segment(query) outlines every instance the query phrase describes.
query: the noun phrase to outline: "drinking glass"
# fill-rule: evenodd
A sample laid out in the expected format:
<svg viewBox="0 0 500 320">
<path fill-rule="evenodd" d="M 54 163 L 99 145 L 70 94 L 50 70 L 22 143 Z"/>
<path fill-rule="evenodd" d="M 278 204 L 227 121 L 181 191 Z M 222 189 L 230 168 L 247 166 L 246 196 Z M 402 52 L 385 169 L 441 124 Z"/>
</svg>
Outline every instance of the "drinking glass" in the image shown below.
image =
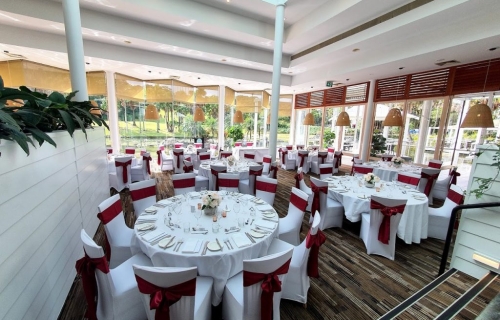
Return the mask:
<svg viewBox="0 0 500 320">
<path fill-rule="evenodd" d="M 202 214 L 202 210 L 200 209 L 201 210 L 196 210 L 194 214 L 196 219 L 197 219 L 197 228 L 201 227 L 199 223 L 199 219 L 200 219 Z"/>
<path fill-rule="evenodd" d="M 233 209 L 236 214 L 239 214 L 241 207 L 240 202 L 238 201 L 236 201 L 233 206 Z"/>
</svg>

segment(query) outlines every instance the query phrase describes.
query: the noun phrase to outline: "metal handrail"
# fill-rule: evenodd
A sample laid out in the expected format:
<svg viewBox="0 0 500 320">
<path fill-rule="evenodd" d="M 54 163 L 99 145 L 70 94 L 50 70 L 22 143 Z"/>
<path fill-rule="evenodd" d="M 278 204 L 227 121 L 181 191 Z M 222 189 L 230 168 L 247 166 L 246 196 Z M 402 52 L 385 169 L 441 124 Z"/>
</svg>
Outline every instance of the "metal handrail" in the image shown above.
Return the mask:
<svg viewBox="0 0 500 320">
<path fill-rule="evenodd" d="M 444 247 L 439 271 L 438 276 L 442 275 L 445 270 L 450 247 L 451 245 L 451 240 L 455 222 L 457 213 L 459 210 L 466 209 L 484 208 L 493 207 L 500 207 L 500 202 L 493 202 L 489 203 L 479 203 L 473 204 L 459 205 L 452 209 L 451 215 Z"/>
</svg>

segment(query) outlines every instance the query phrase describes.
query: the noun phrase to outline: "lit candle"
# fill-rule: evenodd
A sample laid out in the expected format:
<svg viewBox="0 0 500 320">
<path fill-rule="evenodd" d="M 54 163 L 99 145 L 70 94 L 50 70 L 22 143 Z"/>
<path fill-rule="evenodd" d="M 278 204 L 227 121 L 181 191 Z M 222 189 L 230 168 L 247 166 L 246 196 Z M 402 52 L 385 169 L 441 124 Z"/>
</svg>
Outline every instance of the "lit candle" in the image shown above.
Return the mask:
<svg viewBox="0 0 500 320">
<path fill-rule="evenodd" d="M 222 212 L 222 216 L 224 219 L 227 215 L 226 211 L 224 209 Z"/>
<path fill-rule="evenodd" d="M 217 215 L 214 215 L 213 218 L 213 222 L 217 222 Z"/>
</svg>

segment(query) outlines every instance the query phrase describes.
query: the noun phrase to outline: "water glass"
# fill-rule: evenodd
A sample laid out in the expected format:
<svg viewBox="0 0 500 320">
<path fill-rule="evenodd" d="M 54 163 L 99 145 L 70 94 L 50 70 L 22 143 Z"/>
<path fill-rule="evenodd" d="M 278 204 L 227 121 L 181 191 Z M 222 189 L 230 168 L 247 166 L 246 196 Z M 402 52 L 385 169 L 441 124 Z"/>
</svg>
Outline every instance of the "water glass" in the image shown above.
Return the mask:
<svg viewBox="0 0 500 320">
<path fill-rule="evenodd" d="M 184 222 L 183 225 L 183 229 L 184 233 L 189 233 L 190 231 L 190 223 L 188 222 Z"/>
<path fill-rule="evenodd" d="M 238 220 L 238 226 L 241 228 L 243 228 L 245 224 L 245 218 L 241 217 L 239 217 Z"/>
<path fill-rule="evenodd" d="M 212 225 L 212 232 L 214 233 L 218 233 L 220 228 L 220 224 L 217 222 L 213 222 Z"/>
</svg>

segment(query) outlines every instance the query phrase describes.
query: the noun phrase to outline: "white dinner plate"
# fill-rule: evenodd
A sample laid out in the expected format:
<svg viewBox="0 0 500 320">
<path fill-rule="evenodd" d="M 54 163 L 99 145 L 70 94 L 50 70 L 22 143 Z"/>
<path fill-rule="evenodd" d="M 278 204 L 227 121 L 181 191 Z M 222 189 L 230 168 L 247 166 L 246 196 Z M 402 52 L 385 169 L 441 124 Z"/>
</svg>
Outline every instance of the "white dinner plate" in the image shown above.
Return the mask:
<svg viewBox="0 0 500 320">
<path fill-rule="evenodd" d="M 267 218 L 273 218 L 275 215 L 275 213 L 263 213 L 262 215 Z"/>
<path fill-rule="evenodd" d="M 208 243 L 207 248 L 211 251 L 219 251 L 221 248 L 217 242 L 216 241 L 212 241 Z"/>
<path fill-rule="evenodd" d="M 261 238 L 265 236 L 265 234 L 256 232 L 252 230 L 252 231 L 249 232 L 250 235 L 255 238 Z"/>
<path fill-rule="evenodd" d="M 155 225 L 154 223 L 145 223 L 137 225 L 136 226 L 138 231 L 144 231 L 152 229 L 156 226 Z"/>
<path fill-rule="evenodd" d="M 177 242 L 175 241 L 170 241 L 173 239 L 170 237 L 167 238 L 162 240 L 158 243 L 158 246 L 165 249 L 166 248 L 168 248 L 172 246 Z"/>
</svg>

